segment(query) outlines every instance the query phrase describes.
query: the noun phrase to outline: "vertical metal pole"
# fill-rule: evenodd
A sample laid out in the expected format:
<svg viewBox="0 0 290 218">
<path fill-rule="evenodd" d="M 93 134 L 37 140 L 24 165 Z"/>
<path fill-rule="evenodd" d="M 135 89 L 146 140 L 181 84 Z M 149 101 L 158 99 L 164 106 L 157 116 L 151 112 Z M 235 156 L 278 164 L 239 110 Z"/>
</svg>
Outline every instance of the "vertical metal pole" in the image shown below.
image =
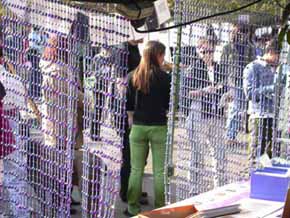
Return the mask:
<svg viewBox="0 0 290 218">
<path fill-rule="evenodd" d="M 171 178 L 174 174 L 173 151 L 174 142 L 174 138 L 176 115 L 178 105 L 179 93 L 180 73 L 181 51 L 182 27 L 179 27 L 177 34 L 177 44 L 174 50 L 174 67 L 172 75 L 171 91 L 170 106 L 170 110 L 168 118 L 168 130 L 167 137 L 165 167 L 165 200 L 166 204 L 170 204 L 172 199 L 171 198 L 172 189 L 171 182 Z M 176 1 L 175 12 L 175 23 L 181 23 L 182 19 L 181 12 L 181 8 L 182 1 Z"/>
<path fill-rule="evenodd" d="M 67 167 L 67 181 L 66 192 L 67 198 L 65 202 L 67 204 L 62 206 L 66 209 L 65 212 L 68 213 L 70 212 L 71 204 L 71 191 L 73 186 L 72 183 L 73 164 L 74 154 L 75 139 L 74 124 L 77 115 L 78 89 L 75 82 L 75 78 L 77 78 L 76 63 L 77 63 L 76 56 L 76 44 L 77 42 L 75 37 L 69 35 L 67 41 L 68 39 L 68 48 L 67 48 L 69 52 L 68 57 L 68 61 L 67 65 L 68 69 L 68 89 L 69 94 L 68 101 L 68 108 L 67 121 L 68 125 L 67 134 L 68 141 L 67 150 L 67 163 L 66 161 Z"/>
<path fill-rule="evenodd" d="M 277 142 L 277 136 L 279 117 L 280 110 L 279 106 L 281 103 L 281 93 L 283 88 L 283 84 L 281 84 L 281 80 L 284 66 L 282 65 L 284 64 L 280 64 L 278 74 L 277 81 L 277 85 L 276 83 L 275 88 L 274 99 L 275 97 L 274 106 L 274 115 L 272 131 L 273 131 L 272 142 L 272 147 L 271 149 L 272 153 L 272 157 L 275 157 L 280 156 L 280 149 L 277 149 L 277 147 L 281 147 L 278 145 L 282 143 L 281 142 L 279 139 Z"/>
<path fill-rule="evenodd" d="M 290 63 L 290 47 L 287 43 L 286 38 L 285 36 L 283 46 L 281 50 L 280 57 L 280 62 L 278 74 L 277 79 L 277 84 L 275 84 L 275 92 L 274 113 L 273 126 L 272 147 L 271 149 L 272 153 L 272 157 L 281 157 L 282 153 L 282 147 L 284 143 L 283 134 L 279 134 L 278 136 L 279 126 L 279 122 L 281 122 L 280 117 L 280 113 L 287 110 L 286 108 L 282 111 L 280 110 L 281 104 L 286 102 L 288 101 L 286 99 L 282 102 L 282 92 L 283 88 L 288 88 L 286 87 L 282 87 L 286 84 L 281 83 L 283 74 L 285 71 L 285 65 L 289 65 Z M 285 98 L 289 97 L 285 95 Z M 283 106 L 286 107 L 288 106 L 286 105 Z M 288 24 L 290 23 L 289 21 Z"/>
</svg>

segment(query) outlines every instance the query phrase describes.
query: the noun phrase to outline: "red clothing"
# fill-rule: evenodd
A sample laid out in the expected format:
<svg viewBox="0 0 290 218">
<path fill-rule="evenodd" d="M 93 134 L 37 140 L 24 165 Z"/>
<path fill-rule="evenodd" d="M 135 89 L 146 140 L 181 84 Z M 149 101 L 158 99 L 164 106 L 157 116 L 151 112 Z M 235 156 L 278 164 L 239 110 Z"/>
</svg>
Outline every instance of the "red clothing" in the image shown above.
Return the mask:
<svg viewBox="0 0 290 218">
<path fill-rule="evenodd" d="M 11 112 L 15 115 L 15 111 L 4 112 L 3 107 L 3 103 L 4 102 L 0 101 L 0 159 L 8 155 L 16 149 L 12 148 L 15 143 L 15 139 L 11 127 L 10 129 L 9 121 L 5 115 L 10 115 L 11 117 Z"/>
</svg>

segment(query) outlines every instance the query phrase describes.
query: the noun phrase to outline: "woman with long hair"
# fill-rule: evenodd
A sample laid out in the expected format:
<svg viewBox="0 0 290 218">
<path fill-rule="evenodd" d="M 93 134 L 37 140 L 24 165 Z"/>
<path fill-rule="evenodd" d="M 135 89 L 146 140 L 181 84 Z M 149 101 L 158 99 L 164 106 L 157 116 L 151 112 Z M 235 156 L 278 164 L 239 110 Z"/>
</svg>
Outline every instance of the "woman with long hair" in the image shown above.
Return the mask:
<svg viewBox="0 0 290 218">
<path fill-rule="evenodd" d="M 165 202 L 164 191 L 164 175 L 165 151 L 167 128 L 167 112 L 169 108 L 170 90 L 170 76 L 165 72 L 161 70 L 164 61 L 165 51 L 165 46 L 161 43 L 157 41 L 148 41 L 143 51 L 143 55 L 140 63 L 136 70 L 129 75 L 129 86 L 127 92 L 127 109 L 129 118 L 129 122 L 132 126 L 130 137 L 131 172 L 130 174 L 128 192 L 128 208 L 124 213 L 128 216 L 137 215 L 140 211 L 140 206 L 139 201 L 142 191 L 142 179 L 148 150 L 150 143 L 151 148 L 153 165 L 155 204 L 156 208 L 163 206 Z"/>
</svg>

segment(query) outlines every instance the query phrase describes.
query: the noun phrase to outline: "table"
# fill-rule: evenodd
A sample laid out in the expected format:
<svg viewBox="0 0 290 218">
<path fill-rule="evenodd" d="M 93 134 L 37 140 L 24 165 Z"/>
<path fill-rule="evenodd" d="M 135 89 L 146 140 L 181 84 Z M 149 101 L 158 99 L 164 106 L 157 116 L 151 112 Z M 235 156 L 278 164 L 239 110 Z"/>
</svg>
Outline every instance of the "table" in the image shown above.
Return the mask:
<svg viewBox="0 0 290 218">
<path fill-rule="evenodd" d="M 242 212 L 238 214 L 225 216 L 223 217 L 226 218 L 277 218 L 278 215 L 282 214 L 284 203 L 282 202 L 266 201 L 264 200 L 252 199 L 249 197 L 250 193 L 250 182 L 244 182 L 242 183 L 236 183 L 227 185 L 210 191 L 193 197 L 164 207 L 165 208 L 169 208 L 193 204 L 199 210 L 211 209 L 228 205 L 241 204 Z M 135 218 L 139 218 L 136 215 Z"/>
</svg>

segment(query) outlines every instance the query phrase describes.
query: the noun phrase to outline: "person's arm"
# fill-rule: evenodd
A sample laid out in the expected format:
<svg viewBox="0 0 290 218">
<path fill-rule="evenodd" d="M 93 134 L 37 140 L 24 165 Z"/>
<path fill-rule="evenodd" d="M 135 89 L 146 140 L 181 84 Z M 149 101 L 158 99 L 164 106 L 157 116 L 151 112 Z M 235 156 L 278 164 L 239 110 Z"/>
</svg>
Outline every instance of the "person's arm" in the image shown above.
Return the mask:
<svg viewBox="0 0 290 218">
<path fill-rule="evenodd" d="M 127 111 L 129 127 L 131 127 L 133 123 L 134 106 L 135 104 L 135 96 L 136 92 L 133 88 L 130 76 L 128 79 L 128 87 L 126 91 L 126 95 L 127 99 L 126 104 L 126 111 Z"/>
<path fill-rule="evenodd" d="M 131 128 L 131 127 L 133 124 L 133 118 L 134 112 L 132 111 L 127 111 L 128 120 L 128 124 L 130 128 Z"/>
<path fill-rule="evenodd" d="M 135 92 L 136 92 L 134 88 L 133 87 L 132 82 L 130 76 L 128 79 L 128 86 L 126 92 L 126 99 L 127 97 L 126 106 L 126 111 L 134 111 L 135 99 Z"/>
<path fill-rule="evenodd" d="M 174 71 L 173 70 L 174 64 L 169 62 L 164 61 L 163 65 L 161 67 L 162 70 L 168 72 Z"/>
<path fill-rule="evenodd" d="M 268 97 L 266 92 L 266 88 L 264 91 L 263 89 L 259 83 L 263 79 L 263 75 L 258 75 L 258 73 L 261 73 L 258 68 L 256 72 L 255 73 L 255 69 L 253 67 L 245 74 L 247 75 L 245 85 L 245 93 L 247 98 L 253 102 L 255 102 L 257 103 L 261 101 L 261 99 L 266 98 Z M 269 98 L 272 98 L 272 96 L 269 96 Z M 260 76 L 260 80 L 259 78 Z"/>
<path fill-rule="evenodd" d="M 275 83 L 278 81 L 276 81 L 278 78 L 274 76 L 272 84 L 270 85 L 265 86 L 261 86 L 259 89 L 259 94 L 265 96 L 270 95 L 270 97 L 273 93 L 274 95 L 275 87 Z"/>
<path fill-rule="evenodd" d="M 219 90 L 223 88 L 224 86 L 221 84 L 217 84 L 215 85 L 209 85 L 201 89 L 193 90 L 195 91 L 190 91 L 190 95 L 193 97 L 198 97 L 206 94 L 218 92 L 216 91 Z"/>
<path fill-rule="evenodd" d="M 229 122 L 227 126 L 227 130 L 226 134 L 229 141 L 230 142 L 231 140 L 235 140 L 238 134 L 239 126 L 238 122 L 239 123 L 240 122 L 238 114 L 236 112 L 232 112 L 234 113 L 228 115 L 229 117 Z"/>
<path fill-rule="evenodd" d="M 78 103 L 77 104 L 78 108 L 82 108 L 83 110 L 84 106 L 84 94 L 81 90 L 77 90 L 78 94 Z M 89 108 L 91 107 L 90 105 Z M 91 103 L 90 101 L 89 103 Z"/>
<path fill-rule="evenodd" d="M 214 90 L 214 86 L 207 81 L 205 81 L 205 79 L 202 75 L 206 74 L 207 72 L 204 67 L 205 66 L 200 65 L 200 62 L 196 62 L 195 65 L 186 71 L 188 75 L 187 76 L 185 83 L 185 87 L 189 88 L 188 89 L 189 95 L 191 97 L 199 97 Z"/>
<path fill-rule="evenodd" d="M 128 80 L 127 77 L 127 76 L 123 77 L 120 77 L 116 79 L 116 86 L 117 92 L 120 96 L 124 96 L 124 95 L 126 92 L 126 81 Z"/>
<path fill-rule="evenodd" d="M 171 74 L 166 74 L 165 85 L 165 106 L 167 113 L 169 110 L 170 97 L 171 83 Z"/>
<path fill-rule="evenodd" d="M 243 74 L 244 76 L 244 81 L 243 88 L 246 96 L 248 100 L 259 101 L 259 91 L 256 86 L 257 78 L 255 75 L 254 69 L 253 66 L 247 66 L 244 70 Z"/>
<path fill-rule="evenodd" d="M 273 83 L 272 85 L 264 86 L 262 87 L 258 90 L 260 95 L 265 95 L 274 93 L 274 89 L 275 87 Z"/>
</svg>

